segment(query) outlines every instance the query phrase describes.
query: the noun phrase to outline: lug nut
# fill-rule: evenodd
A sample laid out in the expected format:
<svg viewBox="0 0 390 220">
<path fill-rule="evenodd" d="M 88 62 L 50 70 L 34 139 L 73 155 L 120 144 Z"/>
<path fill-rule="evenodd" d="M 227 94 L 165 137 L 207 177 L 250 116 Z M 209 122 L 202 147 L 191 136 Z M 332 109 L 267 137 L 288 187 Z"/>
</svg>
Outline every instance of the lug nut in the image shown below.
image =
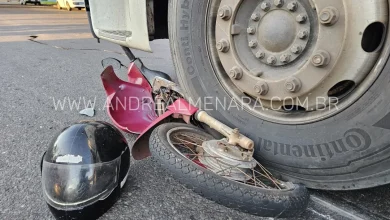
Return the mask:
<svg viewBox="0 0 390 220">
<path fill-rule="evenodd" d="M 248 27 L 247 29 L 247 33 L 252 34 L 252 35 L 255 34 L 256 30 L 254 27 Z"/>
<path fill-rule="evenodd" d="M 306 39 L 308 35 L 308 31 L 304 30 L 302 32 L 301 30 L 298 34 L 298 37 L 301 39 Z"/>
<path fill-rule="evenodd" d="M 301 88 L 301 82 L 298 78 L 294 77 L 290 77 L 292 78 L 287 79 L 285 83 L 285 89 L 289 92 L 293 93 L 298 92 Z"/>
<path fill-rule="evenodd" d="M 231 18 L 232 14 L 232 9 L 228 6 L 224 6 L 218 10 L 218 13 L 219 17 L 223 19 L 224 20 L 229 20 Z"/>
<path fill-rule="evenodd" d="M 256 58 L 261 59 L 263 59 L 265 57 L 265 53 L 262 51 L 258 51 L 256 54 Z"/>
<path fill-rule="evenodd" d="M 331 25 L 335 24 L 338 20 L 338 17 L 339 13 L 337 9 L 333 7 L 327 7 L 323 9 L 320 14 L 319 17 L 321 24 L 326 25 Z"/>
<path fill-rule="evenodd" d="M 274 2 L 275 6 L 280 7 L 282 7 L 284 4 L 284 0 L 274 0 Z"/>
<path fill-rule="evenodd" d="M 256 48 L 258 44 L 257 41 L 253 40 L 251 40 L 248 45 L 249 45 L 250 48 Z"/>
<path fill-rule="evenodd" d="M 261 9 L 264 11 L 268 11 L 270 8 L 271 7 L 269 3 L 267 2 L 263 2 L 261 5 Z"/>
<path fill-rule="evenodd" d="M 321 50 L 319 51 L 317 51 L 317 52 L 311 59 L 312 64 L 317 67 L 323 67 L 329 64 L 330 60 L 330 55 L 327 51 Z"/>
<path fill-rule="evenodd" d="M 292 2 L 287 5 L 288 10 L 293 11 L 291 12 L 295 12 L 297 10 L 298 6 L 297 2 Z"/>
<path fill-rule="evenodd" d="M 269 91 L 269 87 L 267 83 L 265 82 L 260 82 L 258 83 L 254 86 L 254 88 L 255 92 L 260 95 L 266 95 L 268 92 Z"/>
<path fill-rule="evenodd" d="M 297 45 L 294 45 L 293 47 L 292 45 L 291 52 L 295 54 L 299 54 L 302 50 L 302 47 Z"/>
<path fill-rule="evenodd" d="M 291 56 L 288 54 L 284 54 L 280 56 L 280 61 L 283 63 L 288 63 L 290 60 Z"/>
<path fill-rule="evenodd" d="M 216 45 L 217 50 L 221 52 L 224 52 L 225 53 L 229 51 L 230 47 L 229 41 L 225 39 L 223 39 L 219 41 Z"/>
<path fill-rule="evenodd" d="M 269 58 L 268 56 L 267 63 L 271 65 L 275 64 L 277 60 L 275 56 L 270 56 Z"/>
<path fill-rule="evenodd" d="M 307 18 L 307 16 L 302 14 L 299 14 L 296 18 L 296 20 L 297 22 L 302 24 L 302 23 L 306 22 Z"/>
<path fill-rule="evenodd" d="M 260 19 L 260 15 L 257 13 L 255 13 L 251 15 L 251 19 L 254 21 L 259 21 Z"/>
<path fill-rule="evenodd" d="M 330 23 L 328 22 L 331 18 L 331 15 L 329 11 L 327 11 L 323 10 L 320 15 L 319 17 L 321 22 L 321 23 L 325 24 L 323 23 Z"/>
<path fill-rule="evenodd" d="M 241 68 L 236 66 L 232 68 L 229 72 L 229 76 L 234 79 L 238 80 L 242 78 L 243 74 L 243 72 Z"/>
</svg>

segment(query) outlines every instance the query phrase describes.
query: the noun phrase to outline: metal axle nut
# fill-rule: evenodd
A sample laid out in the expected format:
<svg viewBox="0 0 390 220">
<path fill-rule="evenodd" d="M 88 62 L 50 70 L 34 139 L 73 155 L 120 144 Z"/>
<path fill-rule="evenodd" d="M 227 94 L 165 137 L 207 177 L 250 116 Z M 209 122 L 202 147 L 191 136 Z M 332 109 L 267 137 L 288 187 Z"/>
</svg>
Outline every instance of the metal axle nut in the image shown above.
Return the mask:
<svg viewBox="0 0 390 220">
<path fill-rule="evenodd" d="M 255 56 L 257 57 L 255 58 L 262 59 L 265 57 L 265 53 L 264 52 L 260 50 L 260 51 L 257 52 Z"/>
<path fill-rule="evenodd" d="M 220 40 L 218 43 L 217 41 L 216 47 L 218 51 L 223 52 L 225 53 L 229 51 L 230 47 L 230 44 L 228 40 L 224 39 Z"/>
<path fill-rule="evenodd" d="M 234 66 L 229 72 L 229 76 L 234 79 L 239 80 L 241 79 L 243 75 L 243 71 L 240 67 Z"/>
<path fill-rule="evenodd" d="M 295 12 L 297 10 L 298 6 L 297 2 L 292 2 L 287 5 L 287 9 L 293 12 Z"/>
<path fill-rule="evenodd" d="M 268 56 L 267 63 L 271 65 L 275 64 L 277 60 L 275 56 L 270 56 L 269 58 Z"/>
<path fill-rule="evenodd" d="M 257 41 L 253 40 L 251 40 L 248 45 L 250 48 L 256 48 L 258 44 Z"/>
<path fill-rule="evenodd" d="M 275 6 L 280 7 L 282 7 L 284 4 L 284 0 L 274 0 L 274 2 Z"/>
<path fill-rule="evenodd" d="M 269 91 L 269 87 L 267 83 L 265 82 L 260 82 L 258 83 L 254 86 L 254 88 L 255 92 L 260 95 L 266 95 L 268 92 Z"/>
<path fill-rule="evenodd" d="M 256 30 L 254 27 L 248 27 L 247 29 L 247 33 L 252 35 L 255 34 Z"/>
<path fill-rule="evenodd" d="M 267 2 L 263 2 L 261 5 L 261 9 L 264 11 L 268 11 L 270 9 L 271 5 Z"/>
<path fill-rule="evenodd" d="M 294 77 L 292 77 L 288 79 L 287 80 L 285 83 L 285 87 L 286 91 L 293 93 L 298 92 L 301 88 L 301 82 L 298 78 Z"/>
<path fill-rule="evenodd" d="M 298 45 L 295 45 L 291 47 L 291 52 L 295 54 L 299 54 L 302 50 L 302 47 Z"/>
<path fill-rule="evenodd" d="M 291 57 L 292 56 L 288 54 L 284 54 L 280 56 L 280 61 L 283 63 L 288 63 L 290 61 Z"/>
<path fill-rule="evenodd" d="M 254 21 L 259 21 L 260 19 L 260 15 L 257 13 L 255 13 L 251 15 L 251 19 Z"/>
<path fill-rule="evenodd" d="M 298 38 L 302 39 L 306 39 L 307 38 L 309 34 L 308 31 L 304 30 L 302 31 L 300 31 L 297 36 L 298 36 Z"/>
<path fill-rule="evenodd" d="M 317 67 L 323 67 L 328 65 L 330 61 L 331 57 L 329 53 L 328 52 L 323 50 L 319 50 L 311 59 L 312 64 Z"/>
<path fill-rule="evenodd" d="M 306 22 L 307 18 L 307 16 L 302 14 L 299 14 L 296 18 L 296 20 L 297 22 L 302 24 Z"/>
<path fill-rule="evenodd" d="M 221 7 L 218 11 L 218 16 L 224 20 L 228 20 L 230 19 L 232 15 L 232 11 L 231 7 L 227 6 L 225 6 Z"/>
</svg>

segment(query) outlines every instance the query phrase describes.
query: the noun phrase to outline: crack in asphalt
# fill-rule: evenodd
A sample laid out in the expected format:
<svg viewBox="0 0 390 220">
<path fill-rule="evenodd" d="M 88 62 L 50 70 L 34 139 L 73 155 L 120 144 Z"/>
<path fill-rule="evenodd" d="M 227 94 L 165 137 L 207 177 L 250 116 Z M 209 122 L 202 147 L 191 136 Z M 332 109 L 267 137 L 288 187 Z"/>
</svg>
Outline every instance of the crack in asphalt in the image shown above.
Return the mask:
<svg viewBox="0 0 390 220">
<path fill-rule="evenodd" d="M 53 45 L 48 44 L 41 41 L 35 40 L 39 36 L 31 35 L 33 36 L 28 36 L 30 37 L 29 41 L 32 42 L 47 46 L 52 47 L 56 49 L 67 50 L 85 51 L 96 51 L 112 53 L 118 54 L 127 57 L 125 53 L 118 52 L 109 50 L 93 49 L 80 48 L 64 47 Z M 162 60 L 164 60 L 163 58 L 155 57 L 139 57 L 137 58 L 144 59 Z"/>
<path fill-rule="evenodd" d="M 336 213 L 346 219 L 361 220 L 367 219 L 365 217 L 364 219 L 358 216 L 356 212 L 355 214 L 352 210 L 348 210 L 344 208 L 338 206 L 322 198 L 315 195 L 311 195 L 311 200 L 315 203 L 324 207 L 328 210 L 330 210 Z M 363 215 L 365 215 L 366 214 L 360 213 L 358 214 Z M 309 208 L 309 211 L 313 211 L 315 209 L 311 210 Z"/>
<path fill-rule="evenodd" d="M 317 211 L 312 208 L 307 208 L 307 210 L 311 211 L 313 213 L 318 216 L 319 216 L 324 219 L 331 220 L 336 220 L 329 215 L 323 214 Z"/>
<path fill-rule="evenodd" d="M 49 46 L 57 49 L 66 50 L 86 51 L 97 51 L 104 52 L 115 53 L 121 55 L 126 56 L 126 54 L 114 51 L 107 50 L 95 49 L 80 48 L 64 47 L 53 45 L 48 44 L 41 41 L 36 40 L 34 40 L 38 38 L 38 36 L 33 35 L 28 37 L 30 37 L 30 39 L 27 39 L 31 42 L 37 43 L 39 44 Z"/>
</svg>

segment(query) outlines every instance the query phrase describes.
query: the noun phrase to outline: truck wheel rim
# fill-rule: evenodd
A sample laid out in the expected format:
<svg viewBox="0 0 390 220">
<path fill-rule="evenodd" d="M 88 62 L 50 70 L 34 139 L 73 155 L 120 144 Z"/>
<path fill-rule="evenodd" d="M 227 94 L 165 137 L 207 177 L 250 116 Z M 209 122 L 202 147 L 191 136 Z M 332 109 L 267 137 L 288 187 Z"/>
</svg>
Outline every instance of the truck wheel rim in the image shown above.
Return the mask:
<svg viewBox="0 0 390 220">
<path fill-rule="evenodd" d="M 239 1 L 221 0 L 219 1 L 210 1 L 206 21 L 208 50 L 217 77 L 228 94 L 233 98 L 239 101 L 246 111 L 260 118 L 273 122 L 285 124 L 304 124 L 324 119 L 340 112 L 355 102 L 365 93 L 378 77 L 389 54 L 389 42 L 385 41 L 388 29 L 389 5 L 387 0 L 381 0 L 373 4 L 363 0 L 329 1 L 314 0 L 310 1 L 296 0 L 271 0 L 259 1 L 251 0 Z"/>
</svg>

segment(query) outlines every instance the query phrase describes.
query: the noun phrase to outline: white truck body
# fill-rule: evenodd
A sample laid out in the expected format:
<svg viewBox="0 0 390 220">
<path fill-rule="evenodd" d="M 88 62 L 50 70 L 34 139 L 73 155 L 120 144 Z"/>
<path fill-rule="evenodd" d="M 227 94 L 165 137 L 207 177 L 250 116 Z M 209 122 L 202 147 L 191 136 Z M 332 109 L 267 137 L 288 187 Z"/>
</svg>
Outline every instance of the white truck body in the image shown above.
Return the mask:
<svg viewBox="0 0 390 220">
<path fill-rule="evenodd" d="M 92 0 L 94 1 L 89 1 L 91 14 L 91 19 L 93 30 L 97 37 L 120 45 L 145 51 L 152 52 L 149 42 L 149 37 L 147 21 L 147 15 L 146 0 Z M 106 13 L 108 11 L 111 13 Z"/>
</svg>

